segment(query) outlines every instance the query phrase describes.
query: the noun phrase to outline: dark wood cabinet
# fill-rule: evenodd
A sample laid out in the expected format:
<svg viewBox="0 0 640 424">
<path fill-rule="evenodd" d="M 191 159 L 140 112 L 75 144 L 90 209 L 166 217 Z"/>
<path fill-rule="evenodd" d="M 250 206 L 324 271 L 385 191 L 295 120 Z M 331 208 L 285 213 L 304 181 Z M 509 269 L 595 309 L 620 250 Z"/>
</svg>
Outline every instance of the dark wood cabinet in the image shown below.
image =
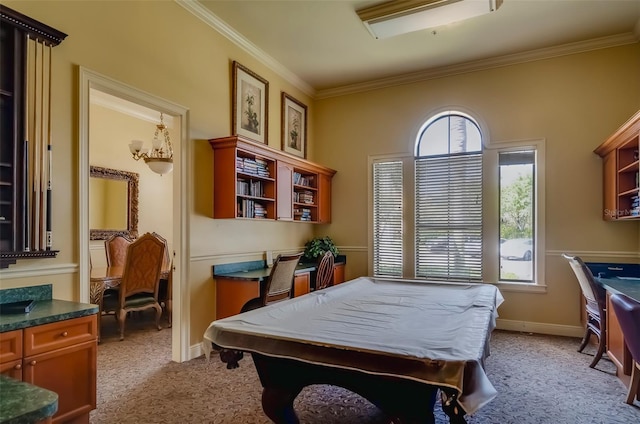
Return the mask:
<svg viewBox="0 0 640 424">
<path fill-rule="evenodd" d="M 33 188 L 28 184 L 38 172 L 44 172 L 43 160 L 38 164 L 31 160 L 30 135 L 36 133 L 34 122 L 37 118 L 41 129 L 49 125 L 42 113 L 30 115 L 27 106 L 31 100 L 30 108 L 34 111 L 36 97 L 32 93 L 38 91 L 32 87 L 44 87 L 43 82 L 33 81 L 29 84 L 27 55 L 30 51 L 29 44 L 36 54 L 45 50 L 57 45 L 65 38 L 66 34 L 30 18 L 0 4 L 0 62 L 2 66 L 0 74 L 0 268 L 5 268 L 20 258 L 55 257 L 56 251 L 50 248 L 42 249 L 30 244 L 30 234 L 29 229 L 32 223 L 30 217 L 29 191 Z M 51 104 L 50 94 L 41 93 L 38 102 Z M 40 170 L 34 174 L 35 167 Z"/>
</svg>

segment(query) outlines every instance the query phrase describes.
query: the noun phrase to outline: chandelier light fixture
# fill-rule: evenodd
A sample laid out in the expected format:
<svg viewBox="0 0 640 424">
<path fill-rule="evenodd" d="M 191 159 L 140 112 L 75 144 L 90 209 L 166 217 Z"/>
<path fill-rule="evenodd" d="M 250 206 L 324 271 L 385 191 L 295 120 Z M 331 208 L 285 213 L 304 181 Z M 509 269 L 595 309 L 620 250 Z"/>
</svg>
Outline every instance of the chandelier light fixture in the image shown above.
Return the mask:
<svg viewBox="0 0 640 424">
<path fill-rule="evenodd" d="M 173 168 L 173 151 L 168 130 L 164 123 L 162 112 L 160 115 L 160 124 L 157 123 L 151 149 L 143 148 L 144 142 L 141 140 L 132 140 L 129 146 L 130 151 L 136 161 L 143 158 L 145 162 L 153 172 L 162 175 L 171 172 Z"/>
</svg>

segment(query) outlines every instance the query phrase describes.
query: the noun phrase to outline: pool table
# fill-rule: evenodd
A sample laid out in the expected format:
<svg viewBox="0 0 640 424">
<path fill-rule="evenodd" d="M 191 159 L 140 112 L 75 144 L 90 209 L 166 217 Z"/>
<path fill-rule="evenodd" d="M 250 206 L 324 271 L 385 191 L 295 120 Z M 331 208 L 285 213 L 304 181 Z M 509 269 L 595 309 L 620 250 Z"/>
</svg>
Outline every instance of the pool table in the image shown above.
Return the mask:
<svg viewBox="0 0 640 424">
<path fill-rule="evenodd" d="M 344 387 L 370 400 L 397 423 L 434 423 L 433 409 L 438 391 L 441 395 L 443 408 L 452 423 L 465 423 L 465 414 L 471 414 L 493 399 L 497 393 L 484 371 L 484 362 L 489 353 L 490 334 L 495 327 L 497 308 L 504 300 L 498 289 L 491 284 L 448 283 L 361 277 L 336 286 L 213 322 L 204 334 L 203 347 L 208 357 L 212 349 L 220 352 L 221 359 L 232 369 L 245 351 L 251 354 L 263 387 L 262 406 L 267 416 L 276 423 L 299 423 L 293 407 L 293 400 L 305 386 L 313 384 L 329 384 Z"/>
</svg>

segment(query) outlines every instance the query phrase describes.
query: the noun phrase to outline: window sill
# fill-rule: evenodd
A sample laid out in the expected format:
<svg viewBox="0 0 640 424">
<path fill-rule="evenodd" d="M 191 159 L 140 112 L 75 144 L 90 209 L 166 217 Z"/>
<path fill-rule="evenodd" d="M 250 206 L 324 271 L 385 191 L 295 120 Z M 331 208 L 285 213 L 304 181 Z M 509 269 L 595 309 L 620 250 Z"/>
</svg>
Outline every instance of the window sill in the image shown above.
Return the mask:
<svg viewBox="0 0 640 424">
<path fill-rule="evenodd" d="M 543 284 L 523 283 L 509 282 L 500 281 L 493 284 L 500 289 L 501 292 L 511 292 L 534 293 L 547 293 L 547 285 Z"/>
</svg>

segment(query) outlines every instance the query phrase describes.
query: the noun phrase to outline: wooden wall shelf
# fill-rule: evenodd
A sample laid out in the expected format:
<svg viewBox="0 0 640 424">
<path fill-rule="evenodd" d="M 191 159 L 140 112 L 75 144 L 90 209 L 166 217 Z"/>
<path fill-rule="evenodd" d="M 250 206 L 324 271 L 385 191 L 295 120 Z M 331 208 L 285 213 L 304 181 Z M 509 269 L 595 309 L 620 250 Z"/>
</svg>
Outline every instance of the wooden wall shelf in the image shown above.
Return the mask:
<svg viewBox="0 0 640 424">
<path fill-rule="evenodd" d="M 230 136 L 221 138 L 209 139 L 210 144 L 214 151 L 214 218 L 257 219 L 318 223 L 329 223 L 331 219 L 331 180 L 336 171 L 295 156 L 252 141 L 239 136 Z"/>
<path fill-rule="evenodd" d="M 640 220 L 640 162 L 639 158 L 640 138 L 640 110 L 632 117 L 594 151 L 603 158 L 603 188 L 604 192 L 603 201 L 603 219 L 612 221 L 633 220 Z"/>
</svg>

